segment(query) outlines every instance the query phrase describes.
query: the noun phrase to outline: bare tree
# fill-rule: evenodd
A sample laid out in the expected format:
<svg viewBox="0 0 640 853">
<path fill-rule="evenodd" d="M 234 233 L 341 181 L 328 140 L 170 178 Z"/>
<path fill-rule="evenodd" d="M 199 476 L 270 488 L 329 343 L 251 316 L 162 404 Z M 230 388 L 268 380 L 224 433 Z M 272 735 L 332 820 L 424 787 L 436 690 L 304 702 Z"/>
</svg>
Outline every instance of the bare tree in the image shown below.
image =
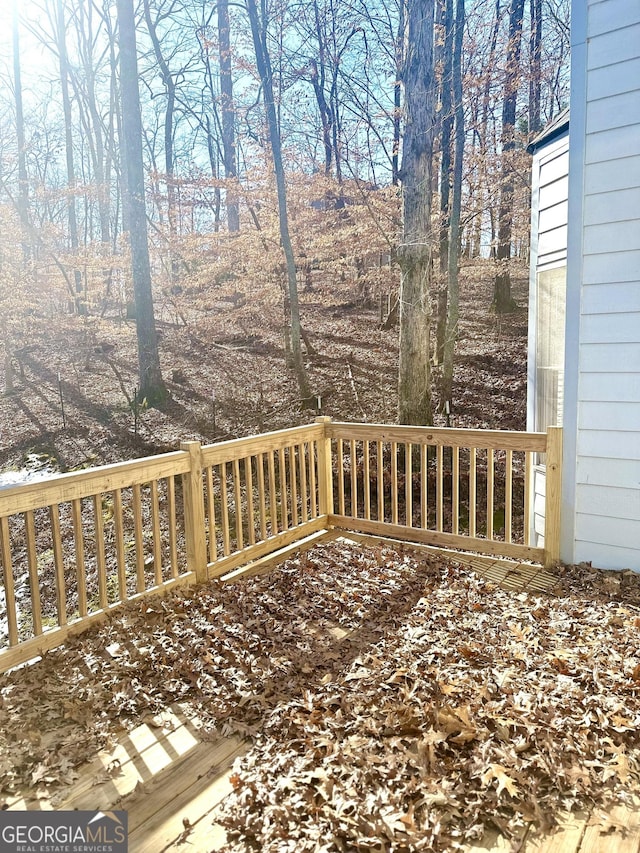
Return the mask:
<svg viewBox="0 0 640 853">
<path fill-rule="evenodd" d="M 402 98 L 401 72 L 404 60 L 405 44 L 405 7 L 404 0 L 401 0 L 397 34 L 395 39 L 394 50 L 395 67 L 394 94 L 393 127 L 392 170 L 392 185 L 397 185 L 399 181 L 399 165 L 401 134 Z"/>
<path fill-rule="evenodd" d="M 79 236 L 76 211 L 76 200 L 75 195 L 76 185 L 71 102 L 69 87 L 69 65 L 66 42 L 66 24 L 62 0 L 57 0 L 56 14 L 57 45 L 65 131 L 65 153 L 67 173 L 67 209 L 70 243 L 73 254 L 77 257 L 79 246 Z M 87 309 L 86 303 L 83 299 L 84 283 L 81 271 L 76 265 L 74 269 L 74 280 L 76 297 L 75 301 L 77 313 L 85 313 Z"/>
<path fill-rule="evenodd" d="M 26 159 L 26 149 L 25 130 L 21 75 L 19 26 L 18 5 L 18 0 L 13 0 L 12 17 L 13 73 L 13 80 L 16 118 L 16 139 L 18 151 L 18 178 L 19 184 L 17 200 L 18 213 L 20 218 L 23 261 L 27 261 L 31 254 L 31 249 L 29 235 L 30 230 L 29 211 L 29 189 Z"/>
<path fill-rule="evenodd" d="M 142 150 L 142 128 L 138 82 L 137 54 L 133 0 L 117 0 L 117 14 L 119 33 L 120 67 L 120 84 L 122 104 L 122 140 L 126 193 L 125 201 L 128 212 L 127 220 L 130 238 L 132 272 L 136 311 L 136 322 L 140 387 L 140 395 L 150 405 L 160 404 L 167 398 L 167 392 L 161 375 L 153 306 L 145 199 L 144 172 Z"/>
<path fill-rule="evenodd" d="M 93 3 L 78 4 L 74 18 L 79 63 L 69 67 L 70 81 L 74 90 L 83 138 L 90 154 L 81 165 L 90 174 L 85 183 L 93 180 L 97 200 L 100 248 L 100 255 L 107 256 L 112 238 L 111 215 L 111 191 L 110 182 L 112 171 L 116 168 L 113 140 L 114 115 L 116 108 L 112 80 L 108 92 L 108 108 L 104 114 L 99 102 L 102 94 L 98 81 L 104 69 L 108 68 L 105 58 L 111 49 L 110 38 L 104 41 L 101 37 L 108 27 L 108 18 L 99 14 Z M 105 300 L 110 296 L 113 272 L 109 264 L 105 263 L 102 274 Z M 85 206 L 90 203 L 85 193 Z"/>
<path fill-rule="evenodd" d="M 218 0 L 218 26 L 219 48 L 220 82 L 220 97 L 221 107 L 223 159 L 226 179 L 231 185 L 237 178 L 235 124 L 235 111 L 233 89 L 230 31 L 229 4 L 228 0 Z M 229 185 L 226 192 L 227 219 L 229 232 L 234 233 L 240 230 L 239 208 L 238 195 Z"/>
<path fill-rule="evenodd" d="M 446 275 L 448 265 L 450 200 L 452 162 L 451 157 L 451 141 L 454 123 L 454 118 L 452 106 L 452 90 L 454 51 L 453 47 L 454 35 L 454 17 L 453 0 L 444 0 L 443 9 L 444 13 L 443 26 L 444 32 L 441 80 L 440 88 L 441 92 L 440 116 L 441 122 L 440 145 L 441 152 L 440 173 L 440 211 L 441 215 L 439 260 L 441 274 Z"/>
<path fill-rule="evenodd" d="M 307 401 L 310 397 L 310 387 L 302 355 L 301 340 L 301 330 L 297 284 L 296 267 L 289 228 L 286 186 L 279 128 L 273 89 L 273 74 L 267 40 L 267 19 L 260 17 L 255 0 L 246 0 L 246 6 L 250 21 L 258 71 L 261 83 L 277 189 L 280 237 L 286 261 L 288 288 L 288 298 L 291 323 L 291 345 L 293 364 L 299 387 L 301 398 Z"/>
<path fill-rule="evenodd" d="M 541 130 L 541 86 L 542 82 L 541 63 L 542 41 L 542 0 L 530 0 L 529 68 L 529 132 L 530 138 Z"/>
<path fill-rule="evenodd" d="M 403 236 L 398 251 L 398 259 L 402 274 L 400 298 L 399 409 L 399 422 L 409 424 L 431 424 L 432 418 L 430 375 L 430 284 L 432 251 L 431 242 L 431 203 L 432 161 L 435 105 L 435 87 L 433 67 L 434 0 L 407 0 L 408 41 L 403 77 L 405 89 L 405 129 L 400 176 L 403 194 Z"/>
<path fill-rule="evenodd" d="M 516 146 L 516 129 L 515 125 L 517 97 L 520 78 L 520 60 L 524 4 L 524 0 L 511 0 L 510 9 L 506 64 L 503 94 L 502 125 L 502 156 L 498 232 L 497 267 L 494 290 L 494 306 L 497 313 L 506 313 L 514 310 L 516 306 L 511 294 L 511 281 L 510 266 L 513 220 L 514 183 L 513 156 Z"/>
<path fill-rule="evenodd" d="M 452 410 L 454 353 L 458 335 L 459 305 L 460 222 L 462 201 L 462 186 L 465 133 L 462 81 L 462 47 L 465 19 L 465 9 L 464 0 L 456 0 L 455 33 L 453 41 L 452 78 L 453 99 L 455 118 L 455 145 L 452 194 L 448 240 L 448 305 L 444 352 L 442 395 L 443 409 L 448 402 L 450 411 Z"/>
</svg>

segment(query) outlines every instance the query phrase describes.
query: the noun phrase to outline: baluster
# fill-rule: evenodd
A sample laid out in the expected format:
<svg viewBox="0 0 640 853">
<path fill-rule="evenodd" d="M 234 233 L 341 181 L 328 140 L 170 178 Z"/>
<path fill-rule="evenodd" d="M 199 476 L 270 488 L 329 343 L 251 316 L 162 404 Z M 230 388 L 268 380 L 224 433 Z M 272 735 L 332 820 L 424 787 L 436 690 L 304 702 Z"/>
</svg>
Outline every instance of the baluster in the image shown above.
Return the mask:
<svg viewBox="0 0 640 853">
<path fill-rule="evenodd" d="M 254 506 L 253 495 L 252 457 L 246 457 L 244 461 L 245 475 L 245 480 L 247 499 L 247 519 L 249 544 L 254 545 L 256 541 L 255 536 Z"/>
<path fill-rule="evenodd" d="M 505 542 L 512 543 L 512 516 L 513 494 L 513 450 L 508 450 L 506 454 L 505 496 Z"/>
<path fill-rule="evenodd" d="M 33 633 L 37 636 L 43 633 L 42 624 L 42 614 L 37 559 L 37 551 L 34 512 L 30 510 L 25 513 L 25 529 L 27 544 L 27 555 L 32 608 Z M 78 564 L 78 596 L 81 601 L 81 592 L 84 592 L 84 562 Z M 84 612 L 80 609 L 80 616 L 86 616 L 86 591 L 84 597 Z M 80 542 L 82 542 L 82 534 L 80 526 Z"/>
<path fill-rule="evenodd" d="M 8 520 L 5 516 L 0 519 L 0 550 L 2 555 L 3 575 L 6 611 L 9 645 L 13 646 L 17 645 L 19 638 L 17 623 L 17 617 L 15 595 L 15 590 L 11 552 L 10 534 Z"/>
<path fill-rule="evenodd" d="M 64 565 L 59 513 L 59 505 L 55 504 L 50 507 L 50 520 L 52 533 L 56 591 L 58 620 L 59 627 L 67 625 L 66 600 L 66 593 L 64 571 Z M 100 582 L 101 576 L 99 571 L 98 577 Z M 106 584 L 104 590 L 106 596 Z M 102 595 L 101 597 L 101 607 L 102 605 Z"/>
</svg>

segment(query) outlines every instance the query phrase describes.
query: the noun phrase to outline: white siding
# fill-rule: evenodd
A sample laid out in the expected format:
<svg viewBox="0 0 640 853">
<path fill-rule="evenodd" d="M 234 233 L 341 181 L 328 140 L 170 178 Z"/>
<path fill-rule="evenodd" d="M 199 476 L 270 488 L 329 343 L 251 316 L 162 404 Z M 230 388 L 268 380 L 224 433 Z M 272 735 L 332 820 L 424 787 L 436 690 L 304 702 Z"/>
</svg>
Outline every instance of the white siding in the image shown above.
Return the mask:
<svg viewBox="0 0 640 853">
<path fill-rule="evenodd" d="M 537 343 L 538 311 L 537 299 L 539 290 L 538 273 L 542 270 L 557 269 L 565 266 L 567 246 L 569 142 L 566 132 L 534 154 L 532 190 L 532 259 L 529 320 L 530 334 L 529 345 L 528 429 L 535 430 L 540 414 L 537 410 L 539 403 L 535 380 L 538 375 L 536 353 Z M 546 475 L 544 466 L 536 466 L 533 473 L 532 490 L 532 514 L 530 530 L 531 542 L 535 547 L 544 547 L 545 517 L 545 497 Z"/>
<path fill-rule="evenodd" d="M 564 254 L 566 252 L 567 238 L 567 226 L 565 225 L 554 229 L 551 229 L 539 235 L 539 240 L 538 249 L 541 258 L 548 262 L 549 258 L 545 256 L 555 255 L 560 253 Z"/>
<path fill-rule="evenodd" d="M 568 158 L 566 153 L 562 156 L 558 157 L 547 163 L 541 163 L 540 168 L 539 211 L 541 212 L 563 200 L 567 200 L 568 186 L 568 178 L 566 172 L 568 166 Z M 564 176 L 550 183 L 545 181 L 545 174 L 548 168 L 560 169 L 565 172 Z"/>
<path fill-rule="evenodd" d="M 624 282 L 620 283 L 611 283 L 606 286 L 600 284 L 583 286 L 582 315 L 605 313 L 615 314 L 624 313 L 630 311 L 635 313 L 640 312 L 640 291 L 637 287 L 636 282 Z"/>
<path fill-rule="evenodd" d="M 632 221 L 640 207 L 640 187 L 634 188 L 617 190 L 610 192 L 599 192 L 586 196 L 584 207 L 584 221 L 586 225 L 594 225 L 618 222 Z M 634 141 L 634 146 L 638 146 L 637 136 Z M 584 247 L 595 250 L 598 246 Z M 617 168 L 621 169 L 625 167 L 619 163 Z M 597 173 L 597 168 L 593 167 L 592 171 Z"/>
<path fill-rule="evenodd" d="M 616 63 L 637 58 L 640 41 L 640 24 L 637 4 L 629 0 L 613 0 L 610 4 L 612 8 L 611 14 L 603 25 L 602 33 L 591 32 L 588 48 L 588 67 L 589 71 Z M 623 24 L 622 20 L 628 17 L 628 12 L 637 23 L 631 25 Z M 594 6 L 590 3 L 588 12 L 590 21 Z"/>
<path fill-rule="evenodd" d="M 583 262 L 583 284 L 592 284 L 618 282 L 627 282 L 634 281 L 640 272 L 640 251 L 621 251 L 613 246 L 609 246 L 598 243 L 588 246 L 585 239 L 585 248 Z"/>
<path fill-rule="evenodd" d="M 585 242 L 591 251 L 597 253 L 601 251 L 600 247 L 606 247 L 606 251 L 640 250 L 640 230 L 635 222 L 629 221 L 591 225 L 585 227 Z"/>
<path fill-rule="evenodd" d="M 636 343 L 639 336 L 638 332 L 640 325 L 640 313 L 628 311 L 622 314 L 618 313 L 612 316 L 607 309 L 601 313 L 588 314 L 583 317 L 582 332 L 582 339 L 584 343 Z M 605 284 L 600 286 L 604 288 Z"/>
<path fill-rule="evenodd" d="M 545 521 L 546 472 L 545 466 L 535 466 L 533 474 L 533 499 L 532 542 L 535 547 L 544 547 Z"/>
<path fill-rule="evenodd" d="M 593 430 L 606 430 L 614 433 L 623 432 L 633 432 L 640 427 L 640 402 L 605 402 L 598 400 L 597 402 L 591 401 L 580 401 L 579 406 L 579 420 Z M 615 441 L 616 436 L 611 437 Z"/>
<path fill-rule="evenodd" d="M 594 133 L 631 125 L 637 125 L 640 120 L 640 91 L 635 90 L 589 102 L 587 109 L 587 133 Z"/>
<path fill-rule="evenodd" d="M 600 2 L 591 2 L 587 29 L 588 37 L 594 38 L 613 30 L 625 28 L 637 23 L 640 18 L 635 0 L 604 0 Z"/>
<path fill-rule="evenodd" d="M 574 553 L 562 555 L 578 561 L 586 560 L 606 568 L 632 568 L 640 572 L 640 3 L 635 0 L 588 0 L 584 57 L 571 72 L 584 77 L 574 81 L 572 112 L 584 137 L 575 161 L 571 160 L 570 187 L 583 187 L 581 224 L 576 225 L 578 253 L 568 254 L 568 269 L 579 275 L 580 299 L 578 354 L 578 376 L 566 381 L 577 382 L 577 408 L 572 414 L 576 440 L 568 442 L 567 453 L 575 453 L 573 460 L 565 457 L 566 470 L 575 476 L 573 515 Z"/>
<path fill-rule="evenodd" d="M 635 460 L 640 460 L 640 444 L 637 431 L 614 431 L 607 429 L 589 429 L 587 423 L 587 428 L 583 424 L 578 434 L 578 443 L 577 447 L 578 457 L 584 457 L 583 463 L 588 464 L 588 457 L 594 457 L 610 459 Z"/>
<path fill-rule="evenodd" d="M 603 395 L 607 385 L 609 375 L 634 369 L 640 364 L 640 343 L 608 344 L 593 344 L 583 344 L 580 348 L 580 364 L 582 376 L 591 373 L 597 373 L 604 374 L 600 380 Z"/>
<path fill-rule="evenodd" d="M 577 467 L 577 484 L 608 486 L 624 489 L 636 490 L 640 488 L 640 460 L 631 461 L 627 459 L 620 459 L 600 458 L 593 456 L 588 458 L 583 457 L 579 459 L 579 463 Z"/>
<path fill-rule="evenodd" d="M 590 401 L 613 402 L 621 400 L 635 402 L 640 402 L 640 373 L 626 373 L 619 372 L 606 374 L 604 381 L 601 375 L 593 373 L 583 373 L 581 384 L 581 400 L 586 402 Z"/>
<path fill-rule="evenodd" d="M 624 548 L 617 545 L 596 543 L 577 539 L 575 543 L 575 549 L 573 559 L 575 563 L 588 562 L 597 567 L 604 569 L 632 569 L 637 572 L 637 548 Z"/>
<path fill-rule="evenodd" d="M 587 484 L 578 484 L 578 493 L 584 514 L 599 517 L 605 512 L 609 515 L 623 519 L 637 520 L 640 516 L 640 491 L 629 488 L 624 488 Z"/>
<path fill-rule="evenodd" d="M 577 513 L 576 538 L 584 542 L 589 542 L 605 546 L 617 546 L 632 551 L 637 550 L 640 539 L 640 519 L 618 518 L 600 513 L 598 514 Z M 624 569 L 629 566 L 619 566 Z"/>
<path fill-rule="evenodd" d="M 585 192 L 589 195 L 605 192 L 615 192 L 640 187 L 640 154 L 610 161 L 602 161 L 592 164 L 587 164 L 585 171 Z"/>
<path fill-rule="evenodd" d="M 563 226 L 566 227 L 568 219 L 567 200 L 566 199 L 545 209 L 541 208 L 539 215 L 539 229 L 540 233 Z M 566 250 L 566 238 L 563 246 Z"/>
<path fill-rule="evenodd" d="M 616 95 L 631 91 L 635 88 L 635 82 L 640 76 L 640 59 L 632 59 L 625 62 L 619 62 L 599 69 L 595 69 L 589 74 L 588 89 L 588 96 L 591 101 Z"/>
<path fill-rule="evenodd" d="M 613 130 L 609 130 L 591 134 L 586 139 L 586 163 L 605 161 L 609 158 L 617 159 L 634 156 L 637 152 L 637 129 L 632 125 L 622 127 L 617 127 Z"/>
</svg>

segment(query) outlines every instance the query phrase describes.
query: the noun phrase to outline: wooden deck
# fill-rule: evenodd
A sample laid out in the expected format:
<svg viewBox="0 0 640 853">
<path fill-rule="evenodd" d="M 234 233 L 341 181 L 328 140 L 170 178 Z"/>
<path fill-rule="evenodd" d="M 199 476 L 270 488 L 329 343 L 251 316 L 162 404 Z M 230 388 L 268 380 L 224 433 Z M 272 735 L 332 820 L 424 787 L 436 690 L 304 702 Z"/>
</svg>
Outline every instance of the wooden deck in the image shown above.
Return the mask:
<svg viewBox="0 0 640 853">
<path fill-rule="evenodd" d="M 35 799 L 16 798 L 8 806 L 13 809 L 122 809 L 128 811 L 129 831 L 129 850 L 133 853 L 206 853 L 220 849 L 225 844 L 226 832 L 215 820 L 216 810 L 232 789 L 228 774 L 235 759 L 250 749 L 249 742 L 236 737 L 210 739 L 196 718 L 190 717 L 182 706 L 175 705 L 159 716 L 146 720 L 122 739 L 115 751 L 99 753 L 84 769 L 79 779 L 55 800 L 39 802 Z M 559 816 L 559 828 L 552 834 L 541 834 L 528 827 L 519 839 L 510 841 L 494 832 L 487 833 L 481 842 L 464 848 L 470 853 L 489 850 L 529 853 L 640 853 L 640 802 L 636 810 L 619 807 L 608 814 L 594 812 Z M 536 565 L 442 551 L 447 556 L 472 567 L 475 571 L 499 585 L 511 589 L 526 589 L 543 592 L 555 583 L 553 575 Z M 347 534 L 350 540 L 372 541 L 371 537 Z"/>
<path fill-rule="evenodd" d="M 128 811 L 130 853 L 212 853 L 224 846 L 226 835 L 224 829 L 215 822 L 215 814 L 222 801 L 232 790 L 228 775 L 235 759 L 249 749 L 249 743 L 232 737 L 211 741 L 201 736 L 197 720 L 188 718 L 177 705 L 159 717 L 142 724 L 121 741 L 115 752 L 98 754 L 66 795 L 47 806 L 62 809 L 104 810 L 115 808 Z M 514 843 L 494 832 L 487 833 L 482 842 L 464 848 L 470 853 L 490 850 L 529 853 L 640 853 L 640 811 L 617 807 L 609 815 L 584 813 L 562 816 L 555 834 L 541 835 L 527 829 Z M 15 800 L 11 809 L 38 809 L 37 801 Z"/>
</svg>

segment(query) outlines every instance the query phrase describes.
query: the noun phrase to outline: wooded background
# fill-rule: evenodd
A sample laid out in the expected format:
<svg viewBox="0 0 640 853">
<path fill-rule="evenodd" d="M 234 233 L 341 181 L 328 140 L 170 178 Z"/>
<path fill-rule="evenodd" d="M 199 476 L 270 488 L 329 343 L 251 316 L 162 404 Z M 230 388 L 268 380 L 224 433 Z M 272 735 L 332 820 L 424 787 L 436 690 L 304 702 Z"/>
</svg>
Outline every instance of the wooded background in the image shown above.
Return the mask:
<svg viewBox="0 0 640 853">
<path fill-rule="evenodd" d="M 450 383 L 457 322 L 457 272 L 461 257 L 494 259 L 496 311 L 511 310 L 510 258 L 528 256 L 530 162 L 525 146 L 568 102 L 569 0 L 436 0 L 432 27 L 428 3 L 320 0 L 230 3 L 226 0 L 30 0 L 13 0 L 0 49 L 0 312 L 7 370 L 15 344 L 33 334 L 34 321 L 70 311 L 82 318 L 126 314 L 137 319 L 141 393 L 151 402 L 162 401 L 164 390 L 158 365 L 151 293 L 169 300 L 185 323 L 192 308 L 207 298 L 282 301 L 289 352 L 303 398 L 311 395 L 300 350 L 305 330 L 297 302 L 298 291 L 320 277 L 366 302 L 397 294 L 400 282 L 397 249 L 402 242 L 401 186 L 406 182 L 407 103 L 424 80 L 424 50 L 416 77 L 409 79 L 413 18 L 426 17 L 432 48 L 429 126 L 431 136 L 427 286 L 431 294 L 439 291 L 442 325 L 434 358 L 445 362 L 444 381 Z"/>
</svg>

